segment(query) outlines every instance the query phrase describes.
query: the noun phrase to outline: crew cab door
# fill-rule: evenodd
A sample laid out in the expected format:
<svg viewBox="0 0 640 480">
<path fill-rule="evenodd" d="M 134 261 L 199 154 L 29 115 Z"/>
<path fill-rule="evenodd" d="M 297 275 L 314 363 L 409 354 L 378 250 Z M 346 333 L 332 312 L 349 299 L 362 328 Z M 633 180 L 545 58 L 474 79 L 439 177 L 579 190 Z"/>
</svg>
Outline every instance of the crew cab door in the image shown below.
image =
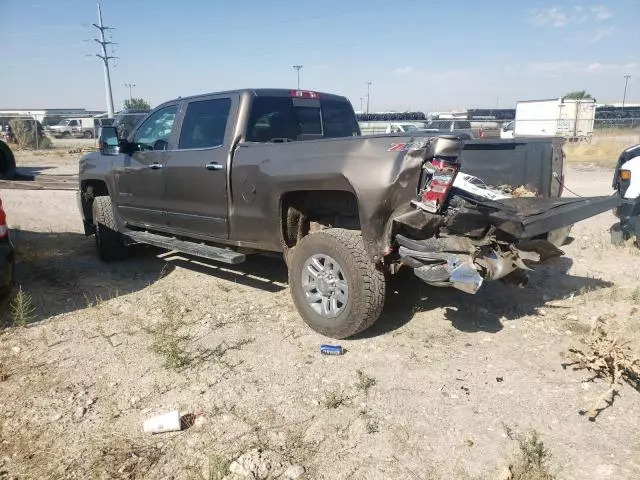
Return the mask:
<svg viewBox="0 0 640 480">
<path fill-rule="evenodd" d="M 164 196 L 165 190 L 164 169 L 172 152 L 175 141 L 173 137 L 175 120 L 178 110 L 178 104 L 163 107 L 151 114 L 139 127 L 135 132 L 132 140 L 136 145 L 136 151 L 130 155 L 120 154 L 114 164 L 115 181 L 117 192 L 117 202 L 119 210 L 125 222 L 136 226 L 162 229 L 166 228 L 166 216 L 164 212 Z"/>
<path fill-rule="evenodd" d="M 174 232 L 199 237 L 209 237 L 226 238 L 228 234 L 227 187 L 227 174 L 229 154 L 233 137 L 234 124 L 240 96 L 228 95 L 212 95 L 185 103 L 181 124 L 177 148 L 171 155 L 165 171 L 166 190 L 165 195 L 165 204 L 169 229 Z"/>
</svg>

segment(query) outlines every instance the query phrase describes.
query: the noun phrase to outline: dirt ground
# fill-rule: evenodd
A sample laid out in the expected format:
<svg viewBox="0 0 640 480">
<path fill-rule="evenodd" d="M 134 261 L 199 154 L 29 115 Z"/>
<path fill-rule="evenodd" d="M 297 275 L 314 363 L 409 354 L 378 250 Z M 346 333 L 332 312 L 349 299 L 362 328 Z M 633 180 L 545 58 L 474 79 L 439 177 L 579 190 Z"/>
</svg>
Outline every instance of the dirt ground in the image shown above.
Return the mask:
<svg viewBox="0 0 640 480">
<path fill-rule="evenodd" d="M 74 191 L 3 188 L 0 194 L 12 229 L 18 257 L 17 283 L 34 309 L 3 306 L 4 323 L 26 323 L 0 329 L 0 479 L 87 478 L 211 479 L 274 478 L 340 479 L 488 479 L 503 478 L 640 479 L 640 392 L 625 383 L 614 401 L 592 421 L 579 412 L 589 409 L 609 385 L 589 372 L 568 367 L 568 348 L 580 347 L 596 324 L 640 354 L 640 251 L 633 246 L 611 247 L 607 233 L 615 217 L 609 212 L 575 225 L 566 255 L 534 270 L 525 289 L 498 283 L 485 285 L 477 295 L 428 287 L 406 272 L 393 279 L 382 319 L 360 337 L 339 343 L 348 350 L 344 356 L 321 356 L 319 346 L 329 340 L 306 328 L 290 301 L 285 264 L 278 258 L 255 256 L 236 268 L 162 253 L 154 248 L 134 248 L 126 261 L 104 265 L 96 257 L 92 238 L 83 237 Z M 567 186 L 580 195 L 610 194 L 611 171 L 597 167 L 569 167 Z M 42 175 L 74 175 L 77 155 L 52 154 L 18 154 L 18 164 Z M 150 436 L 142 431 L 143 420 L 176 408 L 184 415 L 184 430 Z M 504 469 L 523 461 L 535 430 L 538 458 L 551 476 L 516 477 Z"/>
</svg>

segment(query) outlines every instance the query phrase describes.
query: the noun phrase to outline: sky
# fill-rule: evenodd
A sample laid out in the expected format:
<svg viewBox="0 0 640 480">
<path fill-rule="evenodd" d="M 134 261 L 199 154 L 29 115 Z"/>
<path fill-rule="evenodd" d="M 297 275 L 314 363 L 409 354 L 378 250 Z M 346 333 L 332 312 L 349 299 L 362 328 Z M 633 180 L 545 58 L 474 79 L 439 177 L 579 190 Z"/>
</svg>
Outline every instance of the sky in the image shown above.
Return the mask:
<svg viewBox="0 0 640 480">
<path fill-rule="evenodd" d="M 626 75 L 630 75 L 626 102 L 640 102 L 640 0 L 579 1 L 421 0 L 102 0 L 104 24 L 112 27 L 110 55 L 116 56 L 111 71 L 114 102 L 117 111 L 130 93 L 125 83 L 134 83 L 133 94 L 155 105 L 175 97 L 247 87 L 296 87 L 296 73 L 292 66 L 302 64 L 300 88 L 346 95 L 357 110 L 366 103 L 367 85 L 370 81 L 370 111 L 438 111 L 471 108 L 513 108 L 518 100 L 553 98 L 574 90 L 587 90 L 600 102 L 621 102 Z M 81 108 L 106 110 L 103 69 L 95 41 L 97 16 L 96 0 L 0 0 L 0 108 Z"/>
</svg>

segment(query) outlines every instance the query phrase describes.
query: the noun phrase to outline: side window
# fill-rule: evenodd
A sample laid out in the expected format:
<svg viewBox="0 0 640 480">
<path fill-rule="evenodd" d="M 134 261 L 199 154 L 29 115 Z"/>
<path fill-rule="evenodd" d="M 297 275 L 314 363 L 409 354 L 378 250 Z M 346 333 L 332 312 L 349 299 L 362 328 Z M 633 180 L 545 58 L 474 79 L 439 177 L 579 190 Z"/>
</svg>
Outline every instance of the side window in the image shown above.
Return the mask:
<svg viewBox="0 0 640 480">
<path fill-rule="evenodd" d="M 150 148 L 157 148 L 156 142 L 160 141 L 165 149 L 169 140 L 177 112 L 177 106 L 173 105 L 161 109 L 155 112 L 148 118 L 144 122 L 135 133 L 134 142 Z"/>
<path fill-rule="evenodd" d="M 223 98 L 201 101 L 197 101 L 189 103 L 184 118 L 179 141 L 178 149 L 189 149 L 210 148 L 219 146 L 223 144 L 226 127 L 231 105 L 231 98 Z"/>
<path fill-rule="evenodd" d="M 72 120 L 69 122 L 69 126 L 77 126 L 78 123 L 77 120 Z"/>
<path fill-rule="evenodd" d="M 294 112 L 291 99 L 286 97 L 257 97 L 252 101 L 251 114 L 248 123 L 246 135 L 246 140 L 250 142 L 268 142 L 285 139 L 295 141 L 300 133 L 300 127 Z"/>
</svg>

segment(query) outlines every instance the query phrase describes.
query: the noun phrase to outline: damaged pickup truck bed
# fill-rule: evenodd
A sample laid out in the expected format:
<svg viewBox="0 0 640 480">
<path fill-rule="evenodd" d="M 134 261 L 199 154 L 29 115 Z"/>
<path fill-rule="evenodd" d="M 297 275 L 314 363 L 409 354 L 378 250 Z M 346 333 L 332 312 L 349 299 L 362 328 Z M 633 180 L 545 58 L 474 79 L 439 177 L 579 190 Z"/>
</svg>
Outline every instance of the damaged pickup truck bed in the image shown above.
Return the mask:
<svg viewBox="0 0 640 480">
<path fill-rule="evenodd" d="M 99 254 L 103 260 L 121 259 L 128 243 L 144 243 L 232 264 L 244 261 L 247 255 L 267 251 L 282 252 L 288 267 L 292 299 L 305 322 L 315 330 L 333 338 L 347 338 L 371 326 L 379 317 L 385 300 L 386 278 L 405 265 L 429 285 L 453 287 L 474 294 L 486 280 L 504 279 L 530 268 L 527 263 L 563 253 L 548 240 L 548 233 L 615 207 L 616 197 L 560 200 L 562 153 L 552 141 L 535 143 L 527 152 L 547 152 L 540 181 L 535 185 L 542 197 L 490 200 L 453 185 L 460 168 L 470 174 L 485 170 L 487 182 L 503 181 L 490 175 L 508 169 L 523 142 L 462 141 L 454 137 L 361 136 L 352 108 L 346 98 L 317 92 L 260 89 L 227 92 L 177 99 L 159 106 L 145 118 L 127 140 L 117 142 L 117 132 L 111 127 L 102 128 L 99 152 L 87 154 L 80 161 L 79 203 L 88 236 L 94 233 Z M 479 161 L 478 151 L 483 151 L 485 161 Z"/>
</svg>

